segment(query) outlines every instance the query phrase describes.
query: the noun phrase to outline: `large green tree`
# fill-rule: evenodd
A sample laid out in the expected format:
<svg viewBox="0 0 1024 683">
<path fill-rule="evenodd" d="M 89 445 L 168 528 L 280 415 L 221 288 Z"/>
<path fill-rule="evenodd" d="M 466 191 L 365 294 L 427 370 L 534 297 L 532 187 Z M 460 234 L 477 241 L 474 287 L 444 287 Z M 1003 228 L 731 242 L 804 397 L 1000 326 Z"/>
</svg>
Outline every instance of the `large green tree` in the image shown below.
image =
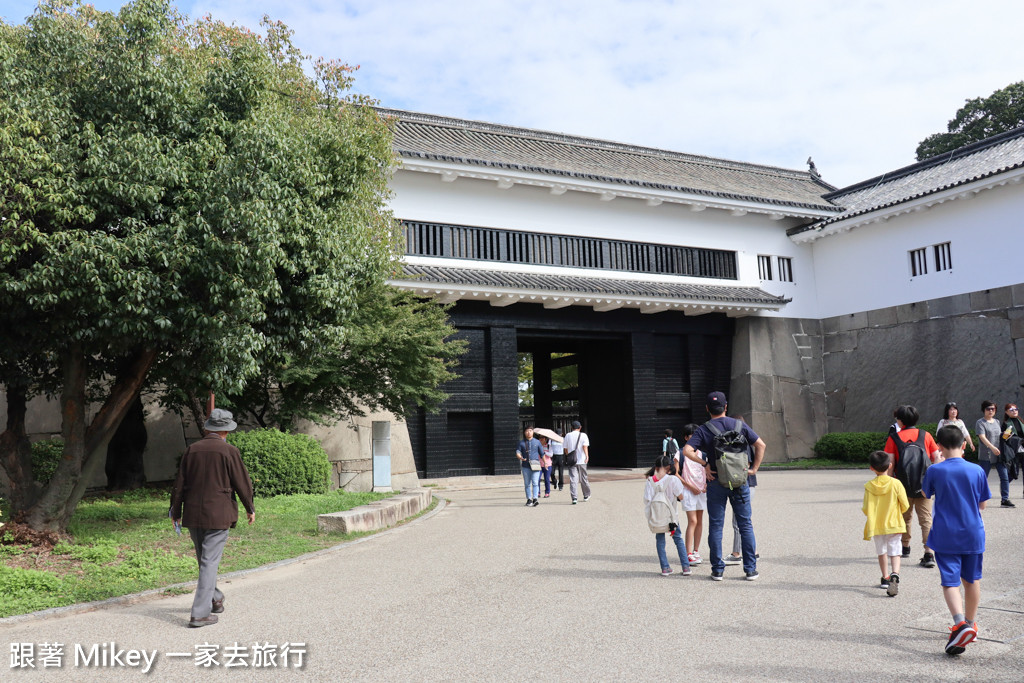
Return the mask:
<svg viewBox="0 0 1024 683">
<path fill-rule="evenodd" d="M 25 25 L 0 25 L 0 380 L 7 398 L 7 424 L 0 438 L 0 483 L 17 513 L 34 529 L 63 530 L 94 471 L 102 466 L 104 445 L 143 386 L 164 392 L 165 401 L 180 408 L 192 396 L 240 391 L 268 360 L 330 343 L 342 334 L 364 288 L 383 281 L 393 269 L 397 233 L 384 205 L 392 156 L 388 124 L 360 98 L 349 94 L 352 70 L 335 62 L 311 61 L 293 46 L 285 26 L 265 20 L 260 34 L 211 20 L 188 21 L 162 0 L 136 0 L 113 15 L 69 0 L 43 1 Z M 44 488 L 34 483 L 25 430 L 26 401 L 38 393 L 60 398 L 65 449 L 59 468 Z"/>
<path fill-rule="evenodd" d="M 341 334 L 321 347 L 296 350 L 263 364 L 260 373 L 249 380 L 241 391 L 231 392 L 217 401 L 263 427 L 276 426 L 287 431 L 299 419 L 327 425 L 347 416 L 364 415 L 366 410 L 385 410 L 404 417 L 412 407 L 434 408 L 448 396 L 439 386 L 456 375 L 451 371 L 465 348 L 465 341 L 447 339 L 457 331 L 447 321 L 447 307 L 384 284 L 365 288 L 360 292 L 355 313 Z"/>
<path fill-rule="evenodd" d="M 967 99 L 965 104 L 948 123 L 948 132 L 934 134 L 924 139 L 918 146 L 916 152 L 918 161 L 951 151 L 963 146 L 1024 125 L 1024 80 L 1010 85 L 994 92 L 986 98 Z"/>
</svg>

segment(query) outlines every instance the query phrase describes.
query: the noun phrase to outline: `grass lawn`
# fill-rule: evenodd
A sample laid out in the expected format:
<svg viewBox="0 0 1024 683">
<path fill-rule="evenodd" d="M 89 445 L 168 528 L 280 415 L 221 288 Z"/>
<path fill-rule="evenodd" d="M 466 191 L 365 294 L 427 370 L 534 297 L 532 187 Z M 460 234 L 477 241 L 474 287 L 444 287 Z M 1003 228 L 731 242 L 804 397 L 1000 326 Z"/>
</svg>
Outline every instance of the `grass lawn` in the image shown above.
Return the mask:
<svg viewBox="0 0 1024 683">
<path fill-rule="evenodd" d="M 864 469 L 868 467 L 866 459 L 864 463 L 853 463 L 846 461 L 821 458 L 810 458 L 806 459 L 800 459 L 782 463 L 775 462 L 762 464 L 762 469 L 769 470 L 774 470 L 785 469 L 792 470 L 815 469 Z"/>
<path fill-rule="evenodd" d="M 79 505 L 68 529 L 71 539 L 62 541 L 51 549 L 0 543 L 0 617 L 113 597 L 197 579 L 196 560 L 187 529 L 177 536 L 167 515 L 170 491 L 147 488 L 115 495 L 86 499 Z M 368 533 L 343 534 L 318 532 L 316 515 L 345 510 L 393 495 L 380 493 L 354 493 L 338 491 L 320 495 L 295 495 L 256 499 L 256 523 L 249 527 L 242 507 L 238 526 L 230 532 L 220 567 L 222 573 L 252 568 L 336 545 Z M 8 509 L 0 520 L 9 520 Z"/>
</svg>

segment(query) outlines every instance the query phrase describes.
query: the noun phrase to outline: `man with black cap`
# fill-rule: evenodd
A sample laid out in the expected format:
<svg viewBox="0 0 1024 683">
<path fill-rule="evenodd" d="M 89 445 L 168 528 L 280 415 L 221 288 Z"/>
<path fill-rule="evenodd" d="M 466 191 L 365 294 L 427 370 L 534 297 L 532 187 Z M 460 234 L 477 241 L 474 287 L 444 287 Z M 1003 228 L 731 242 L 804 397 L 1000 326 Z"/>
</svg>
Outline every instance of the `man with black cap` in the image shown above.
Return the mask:
<svg viewBox="0 0 1024 683">
<path fill-rule="evenodd" d="M 217 623 L 216 614 L 224 611 L 224 595 L 216 586 L 217 573 L 229 528 L 234 528 L 238 518 L 236 494 L 246 508 L 249 525 L 255 521 L 251 480 L 237 448 L 226 442 L 226 435 L 237 427 L 230 412 L 214 408 L 203 427 L 207 434 L 187 448 L 181 459 L 178 475 L 172 493 L 170 515 L 174 524 L 187 527 L 193 543 L 199 567 L 199 577 L 188 627 L 196 628 Z"/>
<path fill-rule="evenodd" d="M 591 498 L 591 490 L 588 479 L 587 466 L 589 459 L 589 437 L 581 431 L 582 426 L 579 421 L 572 421 L 572 430 L 563 438 L 563 448 L 565 452 L 565 456 L 570 462 L 575 451 L 575 465 L 569 465 L 570 492 L 573 505 L 577 504 L 577 486 L 582 489 L 584 502 Z"/>
<path fill-rule="evenodd" d="M 717 466 L 715 456 L 716 433 L 740 432 L 753 449 L 753 462 L 747 471 L 747 475 L 755 475 L 762 461 L 766 447 L 764 441 L 747 425 L 742 421 L 726 416 L 727 402 L 724 393 L 715 391 L 708 395 L 706 407 L 711 419 L 699 427 L 683 447 L 683 456 L 704 465 L 707 473 L 707 509 L 709 522 L 708 537 L 710 560 L 713 580 L 719 581 L 723 579 L 725 563 L 723 559 L 721 546 L 727 500 L 731 506 L 738 523 L 742 541 L 743 565 L 747 580 L 756 580 L 759 575 L 756 568 L 755 541 L 751 518 L 749 486 L 745 483 L 729 489 L 717 481 Z M 698 455 L 697 451 L 707 454 L 707 463 Z"/>
</svg>

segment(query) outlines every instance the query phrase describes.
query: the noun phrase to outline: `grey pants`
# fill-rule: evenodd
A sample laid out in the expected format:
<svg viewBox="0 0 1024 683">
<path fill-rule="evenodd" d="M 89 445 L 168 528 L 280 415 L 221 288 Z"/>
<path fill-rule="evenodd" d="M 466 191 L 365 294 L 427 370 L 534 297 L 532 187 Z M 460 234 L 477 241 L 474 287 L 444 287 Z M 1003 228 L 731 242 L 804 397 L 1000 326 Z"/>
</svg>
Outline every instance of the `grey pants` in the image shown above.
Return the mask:
<svg viewBox="0 0 1024 683">
<path fill-rule="evenodd" d="M 189 533 L 195 549 L 199 570 L 198 583 L 191 612 L 191 619 L 200 619 L 210 616 L 213 600 L 223 600 L 223 593 L 216 587 L 219 565 L 228 535 L 228 529 L 213 529 L 189 528 Z"/>
<path fill-rule="evenodd" d="M 578 464 L 569 468 L 570 492 L 572 500 L 577 500 L 577 482 L 580 486 L 584 497 L 589 497 L 591 493 L 589 484 L 586 464 Z"/>
</svg>

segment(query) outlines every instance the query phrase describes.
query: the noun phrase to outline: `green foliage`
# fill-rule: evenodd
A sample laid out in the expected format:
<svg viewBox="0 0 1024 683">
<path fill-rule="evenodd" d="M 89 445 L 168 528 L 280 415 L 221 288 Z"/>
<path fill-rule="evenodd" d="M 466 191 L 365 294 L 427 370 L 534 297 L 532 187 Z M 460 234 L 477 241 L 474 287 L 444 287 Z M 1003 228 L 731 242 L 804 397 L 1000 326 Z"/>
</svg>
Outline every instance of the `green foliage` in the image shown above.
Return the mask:
<svg viewBox="0 0 1024 683">
<path fill-rule="evenodd" d="M 820 458 L 867 465 L 869 455 L 872 451 L 884 449 L 887 436 L 887 432 L 845 432 L 825 434 L 815 445 L 813 449 L 816 456 Z M 937 423 L 921 423 L 915 426 L 929 433 L 934 437 L 936 431 Z M 970 460 L 975 460 L 976 456 L 968 452 L 964 457 Z"/>
<path fill-rule="evenodd" d="M 43 0 L 25 25 L 0 27 L 0 385 L 23 387 L 28 396 L 66 392 L 84 416 L 86 401 L 112 401 L 112 389 L 139 384 L 159 393 L 164 403 L 181 411 L 208 392 L 237 392 L 264 367 L 281 368 L 313 349 L 336 348 L 364 290 L 380 286 L 394 269 L 398 231 L 385 205 L 393 157 L 388 124 L 364 98 L 349 94 L 353 69 L 334 62 L 310 59 L 291 43 L 291 32 L 280 23 L 264 21 L 261 34 L 210 19 L 187 20 L 163 0 L 134 0 L 112 14 L 74 0 Z M 86 459 L 99 452 L 97 433 L 72 430 L 62 464 L 39 499 L 51 521 L 68 519 L 83 489 L 75 486 Z M 83 367 L 88 394 L 63 382 Z M 33 482 L 14 481 L 12 486 L 27 489 Z"/>
<path fill-rule="evenodd" d="M 966 100 L 965 104 L 948 123 L 948 132 L 934 134 L 926 138 L 918 146 L 916 153 L 918 161 L 951 151 L 963 146 L 1024 125 L 1024 80 L 993 92 L 989 97 Z"/>
<path fill-rule="evenodd" d="M 322 424 L 334 423 L 343 417 L 366 414 L 364 409 L 389 411 L 402 417 L 411 406 L 435 407 L 448 396 L 438 387 L 455 376 L 452 371 L 465 348 L 465 341 L 449 338 L 457 332 L 447 321 L 447 307 L 386 285 L 366 287 L 359 295 L 352 319 L 337 335 L 320 345 L 297 349 L 279 362 L 263 364 L 260 374 L 247 383 L 243 391 L 224 396 L 222 403 L 250 415 L 262 426 L 275 426 L 288 430 L 300 419 Z"/>
<path fill-rule="evenodd" d="M 46 571 L 28 571 L 0 566 L 0 617 L 132 593 L 196 579 L 196 560 L 188 534 L 175 535 L 167 518 L 169 491 L 142 489 L 110 497 L 83 500 L 69 526 L 75 541 L 58 543 L 53 553 L 37 564 Z M 316 514 L 340 511 L 387 497 L 380 493 L 351 493 L 339 490 L 317 495 L 277 496 L 260 500 L 257 524 L 242 525 L 231 531 L 221 566 L 222 573 L 247 569 L 331 546 L 358 535 L 323 534 L 317 531 Z M 0 558 L 30 555 L 38 550 L 28 546 L 0 545 Z M 128 513 L 111 515 L 112 508 Z M 102 513 L 94 513 L 93 506 L 100 506 Z"/>
<path fill-rule="evenodd" d="M 227 440 L 237 447 L 253 481 L 254 494 L 264 497 L 286 494 L 311 494 L 324 493 L 328 490 L 330 482 L 330 465 L 326 454 L 321 445 L 312 437 L 302 434 L 287 434 L 275 429 L 260 429 L 251 431 L 231 433 Z"/>
<path fill-rule="evenodd" d="M 848 432 L 846 433 L 832 433 L 824 435 L 814 446 L 814 453 L 820 458 L 845 462 L 867 464 L 869 454 L 873 451 L 883 449 L 887 434 L 883 432 Z"/>
<path fill-rule="evenodd" d="M 34 441 L 31 446 L 31 453 L 33 472 L 36 481 L 42 484 L 46 484 L 55 472 L 63 455 L 64 445 L 62 440 L 56 439 Z"/>
<path fill-rule="evenodd" d="M 53 550 L 53 554 L 66 555 L 73 559 L 94 564 L 106 564 L 115 561 L 118 557 L 120 549 L 113 541 L 100 541 L 92 545 L 80 545 L 64 542 L 58 543 Z"/>
<path fill-rule="evenodd" d="M 50 573 L 38 570 L 15 568 L 0 565 L 0 617 L 44 609 L 61 604 L 61 596 L 64 582 L 58 577 Z"/>
</svg>

